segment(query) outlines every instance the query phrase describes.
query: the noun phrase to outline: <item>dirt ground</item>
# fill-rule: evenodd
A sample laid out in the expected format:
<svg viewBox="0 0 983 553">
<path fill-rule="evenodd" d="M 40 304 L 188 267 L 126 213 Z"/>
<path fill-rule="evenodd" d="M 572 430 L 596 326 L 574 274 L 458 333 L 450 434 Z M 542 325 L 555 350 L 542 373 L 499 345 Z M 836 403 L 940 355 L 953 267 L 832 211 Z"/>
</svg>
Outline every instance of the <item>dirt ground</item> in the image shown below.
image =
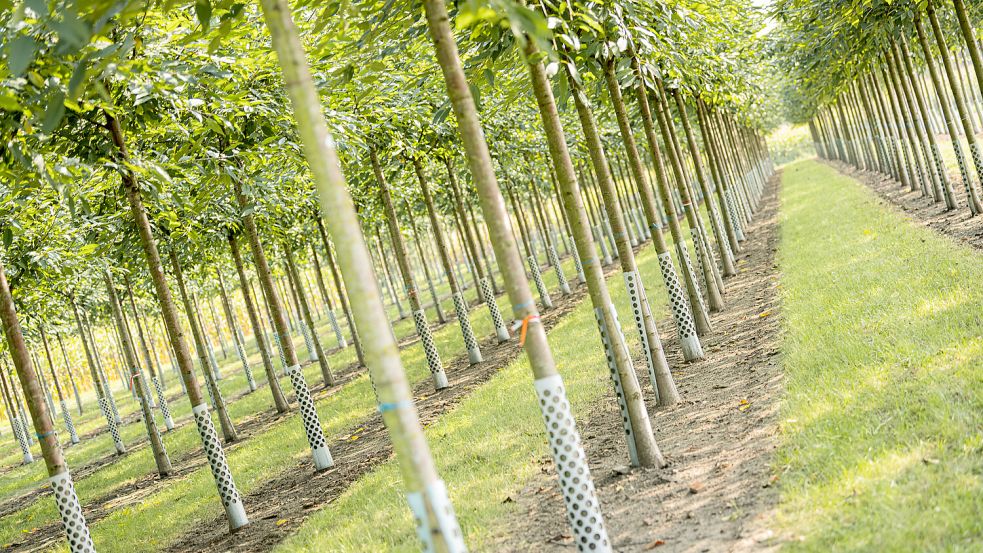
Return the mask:
<svg viewBox="0 0 983 553">
<path fill-rule="evenodd" d="M 953 180 L 958 209 L 946 211 L 941 203 L 934 203 L 931 197 L 922 196 L 921 192 L 912 192 L 900 183 L 882 174 L 862 171 L 844 163 L 826 161 L 827 164 L 844 174 L 856 179 L 871 189 L 881 198 L 916 222 L 958 241 L 983 250 L 983 214 L 971 218 L 967 206 L 964 189 L 958 179 Z"/>
<path fill-rule="evenodd" d="M 778 243 L 778 179 L 772 180 L 738 259 L 739 274 L 726 280 L 727 308 L 713 317 L 714 331 L 704 342 L 706 360 L 684 365 L 669 319 L 659 325 L 683 401 L 666 409 L 649 409 L 657 441 L 669 464 L 662 469 L 629 469 L 618 407 L 612 394 L 594 406 L 580 427 L 612 543 L 617 551 L 761 551 L 778 547 L 769 524 L 778 498 L 770 462 L 777 443 L 779 400 L 783 386 L 779 344 L 780 322 L 777 269 L 774 258 Z M 505 500 L 517 503 L 514 515 L 501 526 L 503 532 L 484 549 L 488 551 L 570 551 L 575 550 L 550 458 L 542 458 L 542 472 L 517 495 Z"/>
</svg>

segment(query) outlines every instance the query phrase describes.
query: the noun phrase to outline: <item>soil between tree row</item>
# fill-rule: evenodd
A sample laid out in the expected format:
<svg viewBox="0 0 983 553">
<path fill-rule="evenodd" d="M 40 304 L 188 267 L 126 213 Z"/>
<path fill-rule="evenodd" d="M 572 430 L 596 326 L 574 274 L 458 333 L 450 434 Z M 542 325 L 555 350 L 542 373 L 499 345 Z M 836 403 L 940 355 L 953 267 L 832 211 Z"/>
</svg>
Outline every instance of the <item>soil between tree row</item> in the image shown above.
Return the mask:
<svg viewBox="0 0 983 553">
<path fill-rule="evenodd" d="M 964 189 L 958 178 L 953 179 L 957 208 L 947 212 L 942 203 L 935 203 L 930 196 L 922 196 L 921 192 L 913 192 L 891 177 L 878 173 L 861 171 L 846 163 L 820 160 L 838 171 L 859 181 L 872 190 L 881 198 L 916 222 L 950 238 L 978 249 L 983 249 L 983 216 L 971 217 L 967 208 Z"/>
<path fill-rule="evenodd" d="M 658 443 L 670 465 L 660 469 L 630 469 L 617 404 L 610 395 L 594 405 L 580 428 L 611 541 L 616 551 L 762 551 L 777 546 L 768 524 L 777 500 L 770 462 L 777 443 L 779 399 L 783 388 L 780 352 L 779 276 L 775 260 L 779 237 L 778 218 L 780 175 L 772 177 L 741 253 L 736 255 L 739 273 L 726 281 L 727 308 L 713 317 L 714 331 L 704 342 L 706 360 L 685 364 L 676 344 L 674 327 L 668 319 L 659 324 L 682 401 L 669 408 L 649 408 Z M 502 523 L 499 533 L 484 550 L 491 551 L 572 551 L 574 547 L 550 458 L 541 458 L 542 471 L 517 494 L 499 500 L 516 503 L 513 515 Z"/>
</svg>

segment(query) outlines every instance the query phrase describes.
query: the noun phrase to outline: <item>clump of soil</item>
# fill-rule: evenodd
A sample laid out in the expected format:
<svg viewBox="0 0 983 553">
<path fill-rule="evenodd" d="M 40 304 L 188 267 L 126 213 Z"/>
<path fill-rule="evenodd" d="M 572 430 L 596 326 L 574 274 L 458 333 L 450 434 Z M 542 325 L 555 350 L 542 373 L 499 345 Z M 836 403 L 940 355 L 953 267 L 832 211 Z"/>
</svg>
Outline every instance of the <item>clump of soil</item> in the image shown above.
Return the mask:
<svg viewBox="0 0 983 553">
<path fill-rule="evenodd" d="M 629 469 L 620 415 L 612 393 L 593 407 L 588 417 L 579 423 L 613 547 L 618 551 L 759 551 L 777 546 L 768 524 L 777 500 L 771 462 L 777 441 L 779 399 L 783 387 L 781 366 L 778 279 L 775 255 L 779 240 L 777 219 L 779 178 L 773 176 L 738 260 L 739 274 L 726 280 L 726 310 L 713 316 L 714 333 L 703 341 L 707 359 L 685 365 L 678 349 L 672 322 L 664 319 L 659 327 L 666 330 L 664 342 L 683 401 L 669 408 L 649 409 L 658 444 L 670 465 L 660 469 Z M 515 502 L 514 514 L 501 525 L 501 533 L 485 548 L 489 551 L 570 551 L 574 548 L 551 459 L 543 458 L 541 473 L 509 500 Z"/>
</svg>

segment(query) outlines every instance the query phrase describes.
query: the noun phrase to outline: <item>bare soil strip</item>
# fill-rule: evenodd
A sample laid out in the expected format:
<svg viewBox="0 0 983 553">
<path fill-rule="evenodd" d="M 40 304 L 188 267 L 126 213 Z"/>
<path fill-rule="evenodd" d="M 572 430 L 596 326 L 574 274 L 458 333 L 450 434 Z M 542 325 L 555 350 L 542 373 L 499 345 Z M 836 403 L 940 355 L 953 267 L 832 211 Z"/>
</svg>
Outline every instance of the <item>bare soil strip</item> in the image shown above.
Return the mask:
<svg viewBox="0 0 983 553">
<path fill-rule="evenodd" d="M 917 223 L 930 228 L 955 240 L 978 249 L 983 249 L 983 216 L 971 217 L 966 206 L 965 193 L 961 182 L 958 177 L 953 179 L 957 208 L 951 211 L 946 211 L 943 204 L 933 202 L 931 196 L 922 196 L 921 192 L 912 192 L 893 178 L 877 173 L 861 171 L 845 163 L 820 160 L 838 171 L 859 181 L 872 190 L 882 199 Z"/>
<path fill-rule="evenodd" d="M 612 542 L 616 551 L 761 551 L 774 546 L 772 532 L 766 528 L 777 500 L 770 463 L 777 444 L 779 398 L 783 388 L 780 346 L 778 275 L 775 254 L 778 244 L 778 193 L 780 176 L 774 176 L 738 259 L 739 274 L 726 281 L 727 308 L 713 318 L 714 332 L 704 343 L 707 359 L 684 365 L 669 319 L 663 320 L 658 328 L 667 330 L 664 340 L 683 401 L 667 409 L 650 409 L 652 424 L 669 466 L 662 469 L 629 469 L 619 412 L 612 394 L 593 406 L 581 429 Z M 573 551 L 574 547 L 565 516 L 565 510 L 549 458 L 541 458 L 542 471 L 517 494 L 502 500 L 515 503 L 514 515 L 502 523 L 499 535 L 484 548 L 488 551 Z"/>
</svg>

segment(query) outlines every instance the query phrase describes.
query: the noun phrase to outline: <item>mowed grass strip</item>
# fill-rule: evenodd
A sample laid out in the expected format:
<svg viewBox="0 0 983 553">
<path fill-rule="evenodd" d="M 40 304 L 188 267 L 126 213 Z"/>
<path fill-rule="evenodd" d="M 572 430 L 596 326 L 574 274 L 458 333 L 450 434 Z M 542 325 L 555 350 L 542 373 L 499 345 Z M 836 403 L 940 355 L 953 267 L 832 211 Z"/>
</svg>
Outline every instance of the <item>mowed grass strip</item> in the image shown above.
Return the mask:
<svg viewBox="0 0 983 553">
<path fill-rule="evenodd" d="M 526 481 L 543 468 L 539 461 L 550 456 L 544 428 L 534 390 L 532 374 L 525 356 L 521 356 L 426 430 L 440 475 L 445 481 L 468 544 L 476 549 L 487 542 L 516 505 L 504 500 L 523 486 Z M 350 487 L 338 499 L 312 515 L 298 530 L 276 549 L 280 552 L 327 550 L 335 552 L 388 551 L 419 551 L 419 544 L 405 498 L 397 464 L 391 460 Z M 585 298 L 580 305 L 549 332 L 549 339 L 575 415 L 582 421 L 590 405 L 598 401 L 615 401 L 590 301 Z M 653 248 L 648 243 L 638 255 L 639 266 L 657 318 L 665 320 L 666 298 Z M 639 354 L 633 322 L 626 320 L 629 306 L 620 271 L 607 280 L 629 342 Z M 644 366 L 635 365 L 646 394 L 652 393 Z M 620 427 L 609 430 L 620 434 Z"/>
<path fill-rule="evenodd" d="M 783 349 L 787 380 L 781 428 L 782 444 L 775 460 L 781 483 L 780 526 L 792 538 L 787 547 L 793 551 L 980 551 L 983 528 L 983 258 L 978 251 L 959 246 L 881 206 L 870 191 L 827 166 L 806 160 L 787 167 L 784 174 L 780 260 L 785 331 Z"/>
</svg>

